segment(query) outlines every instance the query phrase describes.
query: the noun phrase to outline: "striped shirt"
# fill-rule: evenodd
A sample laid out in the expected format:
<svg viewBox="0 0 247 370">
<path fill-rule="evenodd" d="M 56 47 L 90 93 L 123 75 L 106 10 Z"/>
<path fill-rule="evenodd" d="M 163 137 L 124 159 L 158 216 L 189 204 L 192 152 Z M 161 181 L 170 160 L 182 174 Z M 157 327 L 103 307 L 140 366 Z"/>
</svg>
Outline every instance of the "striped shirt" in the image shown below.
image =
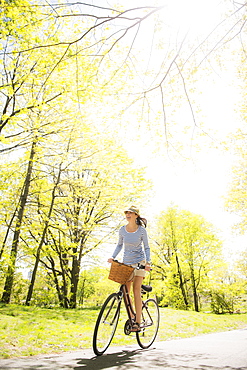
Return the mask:
<svg viewBox="0 0 247 370">
<path fill-rule="evenodd" d="M 127 232 L 125 226 L 122 226 L 119 231 L 119 238 L 118 243 L 112 257 L 114 260 L 124 246 L 123 263 L 130 265 L 138 263 L 144 260 L 150 264 L 150 250 L 148 242 L 148 238 L 146 229 L 140 225 L 135 232 Z"/>
</svg>

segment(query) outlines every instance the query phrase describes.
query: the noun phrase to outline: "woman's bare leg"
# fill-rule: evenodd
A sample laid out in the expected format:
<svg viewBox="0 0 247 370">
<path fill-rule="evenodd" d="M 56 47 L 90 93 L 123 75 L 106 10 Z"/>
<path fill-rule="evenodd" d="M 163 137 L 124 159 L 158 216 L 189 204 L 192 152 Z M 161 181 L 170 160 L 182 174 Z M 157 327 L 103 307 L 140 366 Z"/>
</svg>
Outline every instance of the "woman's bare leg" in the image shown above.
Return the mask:
<svg viewBox="0 0 247 370">
<path fill-rule="evenodd" d="M 143 277 L 139 276 L 135 276 L 133 282 L 133 289 L 135 306 L 136 314 L 136 322 L 140 324 L 141 322 L 142 301 L 141 296 L 141 286 L 143 281 Z"/>
<path fill-rule="evenodd" d="M 129 295 L 130 302 L 133 308 L 133 303 L 130 295 L 131 289 L 132 281 L 130 281 L 126 283 L 127 290 Z M 133 319 L 135 318 L 133 314 L 132 320 Z"/>
</svg>

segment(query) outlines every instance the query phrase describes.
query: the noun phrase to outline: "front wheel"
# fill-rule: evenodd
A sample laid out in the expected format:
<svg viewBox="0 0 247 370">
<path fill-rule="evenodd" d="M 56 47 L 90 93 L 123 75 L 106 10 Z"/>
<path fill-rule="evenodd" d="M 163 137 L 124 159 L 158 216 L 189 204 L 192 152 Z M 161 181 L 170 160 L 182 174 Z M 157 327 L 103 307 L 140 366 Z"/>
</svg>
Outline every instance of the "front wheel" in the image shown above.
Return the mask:
<svg viewBox="0 0 247 370">
<path fill-rule="evenodd" d="M 136 335 L 137 341 L 141 348 L 145 349 L 150 347 L 154 341 L 157 335 L 158 331 L 160 318 L 159 309 L 158 305 L 155 299 L 149 298 L 143 303 L 142 312 L 142 316 L 141 331 L 136 333 Z"/>
<path fill-rule="evenodd" d="M 109 346 L 115 333 L 117 326 L 119 318 L 120 312 L 120 306 L 121 302 L 117 293 L 112 293 L 106 300 L 103 305 L 99 313 L 95 326 L 93 338 L 93 349 L 95 354 L 99 356 L 103 354 Z"/>
</svg>

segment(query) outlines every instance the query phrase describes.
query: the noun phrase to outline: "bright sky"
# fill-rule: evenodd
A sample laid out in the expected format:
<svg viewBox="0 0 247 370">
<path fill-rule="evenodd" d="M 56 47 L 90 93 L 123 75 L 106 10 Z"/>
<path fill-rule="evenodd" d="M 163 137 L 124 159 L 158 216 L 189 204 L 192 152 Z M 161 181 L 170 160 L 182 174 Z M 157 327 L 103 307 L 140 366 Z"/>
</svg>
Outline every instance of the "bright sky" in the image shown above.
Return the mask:
<svg viewBox="0 0 247 370">
<path fill-rule="evenodd" d="M 238 218 L 224 210 L 224 201 L 231 178 L 231 168 L 234 159 L 229 151 L 225 152 L 202 145 L 198 154 L 193 157 L 194 162 L 184 162 L 176 163 L 168 160 L 161 156 L 151 154 L 151 148 L 146 144 L 143 151 L 143 142 L 140 142 L 137 150 L 130 144 L 126 145 L 130 153 L 141 166 L 147 164 L 147 172 L 154 183 L 154 195 L 145 207 L 145 217 L 153 219 L 163 210 L 173 203 L 182 208 L 201 215 L 221 231 L 220 235 L 224 242 L 225 251 L 226 255 L 239 252 L 247 246 L 246 236 L 238 237 L 232 233 L 231 229 Z M 206 130 L 212 129 L 218 132 L 211 135 L 219 140 L 223 140 L 241 124 L 236 112 L 238 103 L 241 97 L 233 71 L 229 63 L 229 69 L 225 72 L 215 71 L 214 82 L 207 78 L 201 81 L 202 96 L 199 91 L 201 106 Z M 190 28 L 190 34 L 196 35 L 209 33 L 219 21 L 219 14 L 225 2 L 213 0 L 194 0 L 186 1 L 182 0 L 166 1 L 158 0 L 159 5 L 167 4 L 164 9 L 164 15 L 167 23 L 168 19 L 172 28 L 182 33 Z M 151 3 L 148 1 L 130 1 L 132 7 Z M 127 6 L 126 1 L 123 3 Z"/>
</svg>

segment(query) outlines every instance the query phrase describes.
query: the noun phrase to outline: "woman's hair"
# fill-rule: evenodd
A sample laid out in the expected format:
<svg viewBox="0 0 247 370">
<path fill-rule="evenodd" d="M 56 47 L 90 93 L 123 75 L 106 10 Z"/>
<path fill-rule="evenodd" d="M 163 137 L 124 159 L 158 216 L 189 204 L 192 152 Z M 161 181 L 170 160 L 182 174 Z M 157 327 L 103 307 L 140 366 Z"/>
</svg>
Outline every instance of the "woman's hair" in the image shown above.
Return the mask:
<svg viewBox="0 0 247 370">
<path fill-rule="evenodd" d="M 147 220 L 145 218 L 141 218 L 139 215 L 136 220 L 137 225 L 144 226 L 146 229 L 147 224 Z"/>
</svg>

